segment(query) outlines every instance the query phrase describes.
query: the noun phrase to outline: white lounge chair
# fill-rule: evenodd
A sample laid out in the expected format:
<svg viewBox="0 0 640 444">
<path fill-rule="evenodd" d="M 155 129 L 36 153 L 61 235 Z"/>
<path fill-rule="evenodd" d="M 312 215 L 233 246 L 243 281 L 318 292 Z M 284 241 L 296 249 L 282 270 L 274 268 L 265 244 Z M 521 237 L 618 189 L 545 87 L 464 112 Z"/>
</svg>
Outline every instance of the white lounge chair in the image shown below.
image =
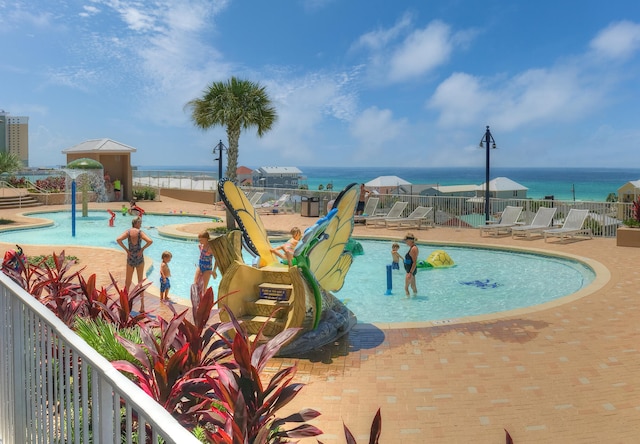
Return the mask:
<svg viewBox="0 0 640 444">
<path fill-rule="evenodd" d="M 425 226 L 433 224 L 428 221 L 429 215 L 434 209 L 431 207 L 418 206 L 413 212 L 406 217 L 402 218 L 385 218 L 385 226 L 388 228 L 392 226 L 398 226 L 398 228 L 405 227 L 415 227 L 419 230 L 423 224 Z"/>
<path fill-rule="evenodd" d="M 255 206 L 260 214 L 274 214 L 287 213 L 290 209 L 292 212 L 291 199 L 291 195 L 285 193 L 280 196 L 277 200 L 273 201 L 269 201 L 259 205 Z"/>
<path fill-rule="evenodd" d="M 378 206 L 379 202 L 379 197 L 370 197 L 367 201 L 362 215 L 354 215 L 354 223 L 364 223 L 365 219 L 369 217 L 373 217 Z"/>
<path fill-rule="evenodd" d="M 553 221 L 553 218 L 556 212 L 556 208 L 539 207 L 532 221 L 529 225 L 513 226 L 511 230 L 512 237 L 520 236 L 529 237 L 535 235 L 542 235 L 543 230 L 549 229 Z"/>
<path fill-rule="evenodd" d="M 408 205 L 408 202 L 396 201 L 387 214 L 383 216 L 379 216 L 367 217 L 365 220 L 365 226 L 374 225 L 381 225 L 386 226 L 386 222 L 385 219 L 390 218 L 398 218 L 402 213 Z"/>
<path fill-rule="evenodd" d="M 592 232 L 590 228 L 583 228 L 585 222 L 589 214 L 589 209 L 570 209 L 570 210 L 565 219 L 562 227 L 543 231 L 545 242 L 549 236 L 561 237 L 561 240 L 583 234 L 592 238 Z"/>
<path fill-rule="evenodd" d="M 486 232 L 493 235 L 497 235 L 501 233 L 510 234 L 512 226 L 515 226 L 522 212 L 522 207 L 506 206 L 502 213 L 501 217 L 498 223 L 479 227 L 481 237 Z"/>
<path fill-rule="evenodd" d="M 250 199 L 249 201 L 251 205 L 253 205 L 255 208 L 260 202 L 260 200 L 264 194 L 264 192 L 256 192 Z"/>
</svg>

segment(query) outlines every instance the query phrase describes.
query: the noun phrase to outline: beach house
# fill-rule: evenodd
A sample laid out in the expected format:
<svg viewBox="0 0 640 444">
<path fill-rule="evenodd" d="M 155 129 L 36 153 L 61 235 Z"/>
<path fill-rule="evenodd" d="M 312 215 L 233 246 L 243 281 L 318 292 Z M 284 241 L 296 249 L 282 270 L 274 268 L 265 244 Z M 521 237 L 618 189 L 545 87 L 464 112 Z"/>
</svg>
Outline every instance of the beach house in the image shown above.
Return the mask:
<svg viewBox="0 0 640 444">
<path fill-rule="evenodd" d="M 237 183 L 243 186 L 249 186 L 253 185 L 253 180 L 252 178 L 253 174 L 253 170 L 245 166 L 239 166 L 236 171 Z"/>
<path fill-rule="evenodd" d="M 302 174 L 302 171 L 296 167 L 272 167 L 264 166 L 254 170 L 252 176 L 253 185 L 258 187 L 269 188 L 298 188 L 300 178 Z"/>
<path fill-rule="evenodd" d="M 621 202 L 627 203 L 635 201 L 640 195 L 640 180 L 630 181 L 626 183 L 618 189 L 618 201 Z"/>
<path fill-rule="evenodd" d="M 489 182 L 489 188 L 490 198 L 509 199 L 526 199 L 528 188 L 506 177 L 497 177 Z M 476 199 L 484 199 L 486 185 L 483 183 L 475 188 L 476 195 Z"/>
</svg>

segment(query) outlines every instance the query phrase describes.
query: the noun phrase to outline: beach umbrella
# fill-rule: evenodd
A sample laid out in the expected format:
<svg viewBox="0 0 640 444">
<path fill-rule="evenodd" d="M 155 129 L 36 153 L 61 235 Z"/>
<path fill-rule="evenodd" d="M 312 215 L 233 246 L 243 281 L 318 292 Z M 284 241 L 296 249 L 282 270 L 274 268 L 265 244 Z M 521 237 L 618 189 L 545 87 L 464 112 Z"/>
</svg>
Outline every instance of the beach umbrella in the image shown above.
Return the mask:
<svg viewBox="0 0 640 444">
<path fill-rule="evenodd" d="M 393 187 L 397 187 L 403 185 L 411 185 L 411 183 L 395 175 L 389 176 L 380 176 L 370 181 L 365 183 L 365 186 L 370 187 L 374 187 L 378 188 L 383 187 L 388 188 Z"/>
</svg>

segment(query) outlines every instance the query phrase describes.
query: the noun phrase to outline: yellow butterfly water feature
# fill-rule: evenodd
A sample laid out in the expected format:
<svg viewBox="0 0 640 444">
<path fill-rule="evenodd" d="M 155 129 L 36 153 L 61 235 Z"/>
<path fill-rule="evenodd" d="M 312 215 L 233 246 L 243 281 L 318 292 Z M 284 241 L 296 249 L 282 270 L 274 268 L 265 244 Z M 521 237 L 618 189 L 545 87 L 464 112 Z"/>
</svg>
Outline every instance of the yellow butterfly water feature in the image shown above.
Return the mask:
<svg viewBox="0 0 640 444">
<path fill-rule="evenodd" d="M 305 230 L 294 252 L 296 266 L 290 267 L 279 262 L 279 258 L 271 252 L 272 247 L 258 211 L 249 201 L 244 192 L 229 180 L 223 178 L 218 185 L 221 198 L 239 226 L 241 235 L 236 232 L 211 240 L 211 246 L 222 274 L 218 295 L 225 296 L 222 303 L 239 319 L 244 320 L 249 332 L 267 338 L 288 327 L 300 327 L 303 331 L 316 329 L 323 318 L 323 310 L 337 310 L 343 317 L 347 311 L 348 325 L 339 327 L 342 335 L 355 321 L 353 315 L 329 292 L 341 290 L 353 258 L 345 249 L 353 231 L 353 217 L 359 195 L 356 184 L 348 185 L 336 198 L 333 210 Z M 240 253 L 241 243 L 256 257 L 254 264 L 245 264 Z"/>
</svg>

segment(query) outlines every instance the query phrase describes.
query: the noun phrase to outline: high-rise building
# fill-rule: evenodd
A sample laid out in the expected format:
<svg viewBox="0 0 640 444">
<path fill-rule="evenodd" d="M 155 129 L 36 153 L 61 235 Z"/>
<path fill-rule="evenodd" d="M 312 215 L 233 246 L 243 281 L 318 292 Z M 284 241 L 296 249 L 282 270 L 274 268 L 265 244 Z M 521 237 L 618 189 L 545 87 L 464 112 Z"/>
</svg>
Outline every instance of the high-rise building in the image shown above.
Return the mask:
<svg viewBox="0 0 640 444">
<path fill-rule="evenodd" d="M 28 122 L 29 117 L 23 116 L 13 116 L 3 110 L 0 110 L 0 152 L 14 153 L 22 162 L 26 168 L 29 164 Z"/>
</svg>

